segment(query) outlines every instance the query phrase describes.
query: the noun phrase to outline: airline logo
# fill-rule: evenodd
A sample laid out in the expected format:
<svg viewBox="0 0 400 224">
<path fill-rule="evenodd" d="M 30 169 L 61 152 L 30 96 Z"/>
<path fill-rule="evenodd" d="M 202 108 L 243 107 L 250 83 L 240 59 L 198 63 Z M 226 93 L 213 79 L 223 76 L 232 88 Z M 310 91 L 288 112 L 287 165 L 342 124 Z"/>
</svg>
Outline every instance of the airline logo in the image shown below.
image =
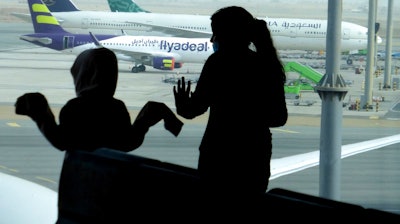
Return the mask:
<svg viewBox="0 0 400 224">
<path fill-rule="evenodd" d="M 290 28 L 294 28 L 298 29 L 307 28 L 320 29 L 322 26 L 321 22 L 310 23 L 304 22 L 294 22 L 284 21 L 279 24 L 279 22 L 274 20 L 275 21 L 267 21 L 269 27 L 278 27 L 280 26 L 286 29 Z"/>
<path fill-rule="evenodd" d="M 204 52 L 208 51 L 208 42 L 206 41 L 198 43 L 192 43 L 188 41 L 186 42 L 170 42 L 166 40 L 161 40 L 160 45 L 160 50 L 166 50 L 167 52 L 171 52 L 172 50 L 177 51 L 196 51 L 200 52 L 204 51 Z"/>
<path fill-rule="evenodd" d="M 179 38 L 165 39 L 151 39 L 141 38 L 139 39 L 134 39 L 131 43 L 132 45 L 137 46 L 154 46 L 158 45 L 160 50 L 167 51 L 168 53 L 172 51 L 178 51 L 205 52 L 209 51 L 209 44 L 207 40 L 205 38 L 204 42 L 190 42 L 189 40 L 185 41 L 179 41 Z"/>
<path fill-rule="evenodd" d="M 45 24 L 59 25 L 59 24 L 55 17 L 51 16 L 49 11 L 46 5 L 40 4 L 32 4 L 32 11 L 36 13 L 46 13 L 49 15 L 37 15 L 36 18 L 36 22 L 40 24 L 40 23 Z"/>
</svg>

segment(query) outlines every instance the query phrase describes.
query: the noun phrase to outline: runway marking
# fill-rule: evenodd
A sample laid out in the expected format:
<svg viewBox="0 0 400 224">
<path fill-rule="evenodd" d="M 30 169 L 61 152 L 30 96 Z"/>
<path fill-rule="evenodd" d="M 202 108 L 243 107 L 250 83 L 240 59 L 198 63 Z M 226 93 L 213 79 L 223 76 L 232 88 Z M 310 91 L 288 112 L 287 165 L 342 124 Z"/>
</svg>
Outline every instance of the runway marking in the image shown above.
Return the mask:
<svg viewBox="0 0 400 224">
<path fill-rule="evenodd" d="M 20 125 L 14 122 L 8 122 L 7 125 L 11 127 L 22 127 Z"/>
<path fill-rule="evenodd" d="M 52 183 L 57 184 L 57 182 L 47 178 L 39 176 L 36 176 L 37 179 Z"/>
<path fill-rule="evenodd" d="M 396 121 L 400 120 L 399 118 L 386 118 L 387 120 L 391 120 Z"/>
<path fill-rule="evenodd" d="M 9 168 L 5 166 L 0 165 L 0 168 L 3 169 L 16 173 L 20 172 L 19 171 L 15 169 Z"/>
<path fill-rule="evenodd" d="M 300 133 L 300 132 L 288 130 L 286 129 L 281 129 L 275 128 L 271 130 L 276 130 L 281 132 L 292 133 Z"/>
</svg>

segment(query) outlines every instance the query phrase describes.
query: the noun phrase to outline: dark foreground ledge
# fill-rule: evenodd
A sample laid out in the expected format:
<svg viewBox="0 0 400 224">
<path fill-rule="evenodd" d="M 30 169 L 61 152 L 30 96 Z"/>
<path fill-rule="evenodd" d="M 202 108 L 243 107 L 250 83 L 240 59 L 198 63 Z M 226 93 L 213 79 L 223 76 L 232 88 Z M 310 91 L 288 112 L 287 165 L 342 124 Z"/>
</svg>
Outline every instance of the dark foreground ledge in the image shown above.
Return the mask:
<svg viewBox="0 0 400 224">
<path fill-rule="evenodd" d="M 93 152 L 75 151 L 66 153 L 60 179 L 58 205 L 59 209 L 58 224 L 90 223 L 147 223 L 157 221 L 170 221 L 190 223 L 198 221 L 215 221 L 215 214 L 225 214 L 219 219 L 229 220 L 228 216 L 237 217 L 237 211 L 244 211 L 249 205 L 238 203 L 236 211 L 225 211 L 223 206 L 212 214 L 205 213 L 203 209 L 210 206 L 203 202 L 199 192 L 199 179 L 195 169 L 103 148 Z M 280 222 L 285 221 L 303 221 L 314 223 L 324 220 L 329 221 L 342 221 L 357 220 L 357 223 L 400 223 L 400 215 L 373 209 L 364 208 L 360 206 L 321 198 L 282 189 L 272 189 L 266 193 L 264 198 L 257 202 L 256 209 L 258 213 L 245 214 L 240 217 L 254 218 L 260 223 L 266 223 L 275 220 Z"/>
</svg>

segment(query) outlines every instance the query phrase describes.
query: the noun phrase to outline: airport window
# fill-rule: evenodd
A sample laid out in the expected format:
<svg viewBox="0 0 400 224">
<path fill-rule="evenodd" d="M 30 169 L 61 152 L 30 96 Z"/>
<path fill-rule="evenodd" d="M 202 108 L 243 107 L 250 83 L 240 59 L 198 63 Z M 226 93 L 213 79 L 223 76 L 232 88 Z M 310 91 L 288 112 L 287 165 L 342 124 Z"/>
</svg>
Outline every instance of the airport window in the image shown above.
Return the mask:
<svg viewBox="0 0 400 224">
<path fill-rule="evenodd" d="M 377 139 L 383 142 L 385 137 L 395 137 L 399 134 L 400 122 L 400 60 L 394 57 L 390 59 L 391 68 L 386 68 L 388 61 L 381 55 L 386 49 L 388 1 L 378 1 L 377 20 L 381 26 L 376 34 L 384 40 L 375 47 L 379 55 L 368 77 L 367 43 L 365 29 L 356 30 L 353 26 L 348 36 L 351 42 L 341 42 L 340 46 L 363 46 L 363 49 L 348 49 L 340 54 L 340 62 L 326 60 L 327 53 L 325 48 L 327 31 L 314 26 L 327 18 L 328 0 L 308 0 L 298 1 L 226 0 L 222 1 L 212 0 L 197 1 L 187 0 L 164 1 L 148 0 L 133 0 L 137 4 L 153 13 L 165 14 L 210 15 L 225 5 L 242 5 L 257 17 L 276 22 L 269 26 L 273 38 L 280 56 L 287 75 L 286 101 L 289 112 L 289 121 L 283 128 L 271 128 L 273 139 L 272 160 L 298 156 L 320 151 L 321 145 L 338 137 L 341 142 L 332 144 L 348 148 L 358 143 L 367 145 Z M 58 190 L 58 183 L 64 152 L 57 151 L 43 137 L 34 122 L 27 117 L 16 115 L 14 105 L 16 98 L 26 92 L 41 92 L 46 96 L 57 119 L 62 106 L 76 95 L 70 71 L 76 52 L 87 47 L 96 47 L 91 39 L 72 38 L 70 34 L 88 34 L 89 30 L 98 37 L 103 34 L 121 36 L 121 30 L 132 36 L 173 36 L 170 31 L 166 33 L 155 28 L 139 25 L 155 19 L 125 22 L 125 18 L 111 21 L 106 18 L 81 20 L 77 27 L 63 27 L 69 24 L 66 17 L 60 24 L 69 34 L 63 39 L 55 41 L 51 35 L 24 38 L 30 40 L 34 39 L 42 46 L 17 38 L 33 32 L 32 20 L 18 14 L 30 14 L 27 1 L 2 0 L 0 14 L 0 74 L 0 120 L 0 174 L 5 173 L 36 183 L 54 191 Z M 353 154 L 340 160 L 340 201 L 400 214 L 400 143 L 383 146 Z M 141 53 L 139 47 L 160 48 L 160 42 L 118 42 L 110 40 L 103 45 L 121 51 L 135 49 L 139 50 L 120 58 L 138 57 L 137 61 L 119 60 L 119 84 L 114 96 L 123 100 L 134 118 L 140 107 L 150 100 L 161 101 L 175 109 L 172 85 L 163 81 L 167 77 L 185 77 L 195 80 L 199 77 L 204 63 L 182 63 L 176 58 L 174 70 L 161 70 L 154 67 L 152 52 Z M 202 119 L 187 121 L 181 137 L 169 139 L 162 124 L 151 129 L 143 147 L 131 153 L 195 168 L 197 167 L 198 149 L 206 122 Z M 268 188 L 283 188 L 319 197 L 321 166 L 315 164 L 308 168 L 271 179 Z M 339 77 L 332 91 L 344 91 L 343 98 L 337 98 L 341 107 L 336 110 L 328 110 L 320 94 L 326 94 L 325 88 L 317 88 L 330 65 L 338 65 Z M 342 20 L 364 27 L 368 27 L 368 1 L 343 1 Z M 204 24 L 179 22 L 174 24 L 172 19 L 165 19 L 168 23 L 156 25 L 178 29 L 198 31 L 203 34 L 210 29 L 210 19 Z M 97 11 L 110 11 L 107 0 L 72 0 L 80 10 Z M 393 26 L 391 47 L 393 52 L 400 52 L 400 21 L 400 16 L 393 16 Z M 400 1 L 394 1 L 394 13 L 400 12 Z M 141 62 L 147 68 L 142 72 L 135 71 Z M 262 102 L 255 107 L 270 106 L 269 102 Z M 47 48 L 60 43 L 58 50 Z M 327 127 L 326 121 L 339 121 Z M 166 52 L 153 57 L 165 57 Z M 231 63 L 235 66 L 246 66 L 239 63 Z M 297 26 L 296 30 L 291 29 L 290 25 Z M 352 39 L 353 35 L 364 39 Z M 236 78 L 227 76 L 227 80 Z M 289 87 L 298 87 L 295 91 Z M 191 88 L 196 88 L 196 81 Z M 238 109 L 242 106 L 238 101 Z M 176 67 L 183 64 L 181 69 Z"/>
</svg>

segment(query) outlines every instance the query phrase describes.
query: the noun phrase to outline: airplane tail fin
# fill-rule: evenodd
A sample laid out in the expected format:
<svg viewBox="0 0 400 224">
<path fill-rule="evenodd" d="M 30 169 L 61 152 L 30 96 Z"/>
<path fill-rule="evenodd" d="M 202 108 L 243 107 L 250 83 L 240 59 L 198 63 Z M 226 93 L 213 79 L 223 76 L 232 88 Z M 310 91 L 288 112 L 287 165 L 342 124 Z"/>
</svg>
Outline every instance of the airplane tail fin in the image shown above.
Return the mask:
<svg viewBox="0 0 400 224">
<path fill-rule="evenodd" d="M 28 3 L 32 21 L 35 33 L 65 33 L 66 31 L 62 28 L 57 20 L 51 13 L 46 5 L 41 1 L 43 0 L 28 0 Z"/>
<path fill-rule="evenodd" d="M 51 12 L 65 12 L 76 11 L 80 11 L 71 0 L 56 0 L 58 1 L 50 0 L 43 0 L 43 1 Z"/>
<path fill-rule="evenodd" d="M 140 7 L 139 5 L 134 2 L 134 0 L 108 0 L 108 3 L 111 11 L 114 12 L 144 12 L 149 13 L 150 11 L 145 10 Z"/>
</svg>

